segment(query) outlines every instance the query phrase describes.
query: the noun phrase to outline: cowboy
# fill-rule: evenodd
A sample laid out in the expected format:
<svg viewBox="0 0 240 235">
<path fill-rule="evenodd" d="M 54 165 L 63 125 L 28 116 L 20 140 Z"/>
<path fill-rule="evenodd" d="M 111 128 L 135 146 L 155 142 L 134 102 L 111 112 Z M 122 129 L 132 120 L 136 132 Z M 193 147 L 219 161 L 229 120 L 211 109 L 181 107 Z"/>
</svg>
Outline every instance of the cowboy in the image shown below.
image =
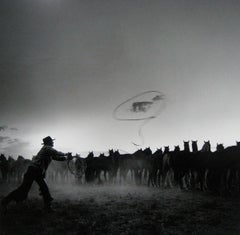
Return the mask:
<svg viewBox="0 0 240 235">
<path fill-rule="evenodd" d="M 60 152 L 53 148 L 55 139 L 52 139 L 49 135 L 43 139 L 42 147 L 38 153 L 33 159 L 24 176 L 23 182 L 17 189 L 13 191 L 5 197 L 2 201 L 2 208 L 6 213 L 7 205 L 12 201 L 19 202 L 25 200 L 32 185 L 33 181 L 36 181 L 39 186 L 40 194 L 43 198 L 44 204 L 44 210 L 48 211 L 52 211 L 51 203 L 53 199 L 50 194 L 48 187 L 44 179 L 46 174 L 47 169 L 52 160 L 63 161 L 72 159 L 71 153 L 66 153 Z"/>
</svg>

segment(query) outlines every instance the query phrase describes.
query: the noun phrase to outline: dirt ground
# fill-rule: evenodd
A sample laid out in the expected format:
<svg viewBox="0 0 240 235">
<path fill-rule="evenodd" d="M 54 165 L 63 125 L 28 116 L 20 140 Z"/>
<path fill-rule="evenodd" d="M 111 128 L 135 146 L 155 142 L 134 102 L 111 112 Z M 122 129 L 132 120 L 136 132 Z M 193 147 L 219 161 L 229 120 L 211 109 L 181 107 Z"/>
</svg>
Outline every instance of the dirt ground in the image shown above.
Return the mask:
<svg viewBox="0 0 240 235">
<path fill-rule="evenodd" d="M 0 214 L 0 235 L 23 234 L 49 234 L 145 234 L 192 234 L 196 235 L 201 234 L 224 234 L 240 234 L 240 204 L 239 195 L 225 197 L 212 195 L 208 192 L 192 191 L 183 191 L 177 188 L 171 189 L 150 188 L 146 186 L 114 186 L 106 185 L 92 186 L 64 184 L 66 185 L 51 185 L 50 190 L 54 199 L 53 206 L 56 212 L 48 213 L 42 211 L 43 204 L 41 198 L 38 194 L 38 189 L 35 185 L 29 195 L 29 199 L 19 204 L 11 203 L 6 215 Z M 0 185 L 0 199 L 10 191 L 16 186 L 6 186 Z"/>
</svg>

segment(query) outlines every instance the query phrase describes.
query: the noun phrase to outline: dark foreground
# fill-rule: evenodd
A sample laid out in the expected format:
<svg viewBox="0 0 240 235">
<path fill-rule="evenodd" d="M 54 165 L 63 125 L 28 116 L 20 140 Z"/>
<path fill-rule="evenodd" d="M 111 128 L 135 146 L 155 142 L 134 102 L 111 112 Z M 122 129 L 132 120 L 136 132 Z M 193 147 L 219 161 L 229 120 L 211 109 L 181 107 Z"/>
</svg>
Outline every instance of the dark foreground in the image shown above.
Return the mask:
<svg viewBox="0 0 240 235">
<path fill-rule="evenodd" d="M 69 186 L 51 186 L 51 192 L 55 199 L 53 206 L 56 212 L 50 213 L 44 213 L 42 210 L 42 203 L 41 199 L 38 195 L 37 188 L 33 188 L 29 196 L 28 200 L 20 204 L 11 204 L 6 215 L 0 215 L 0 235 L 23 234 L 59 234 L 157 234 L 206 234 L 225 234 L 240 234 L 240 203 L 239 196 L 223 197 L 215 196 L 205 192 L 193 191 L 183 191 L 176 189 L 165 189 L 131 186 Z M 8 187 L 0 186 L 0 200 L 8 192 L 14 188 L 14 186 Z"/>
</svg>

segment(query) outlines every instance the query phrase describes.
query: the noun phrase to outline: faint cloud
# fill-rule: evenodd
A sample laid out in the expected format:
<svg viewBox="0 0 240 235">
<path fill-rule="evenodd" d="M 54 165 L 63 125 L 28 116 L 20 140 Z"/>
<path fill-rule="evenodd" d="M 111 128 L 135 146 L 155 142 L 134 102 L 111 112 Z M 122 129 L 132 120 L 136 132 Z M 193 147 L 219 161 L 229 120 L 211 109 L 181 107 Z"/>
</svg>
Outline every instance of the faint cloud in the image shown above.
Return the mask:
<svg viewBox="0 0 240 235">
<path fill-rule="evenodd" d="M 8 144 L 13 144 L 21 142 L 19 140 L 19 139 L 16 138 L 14 139 L 9 138 L 7 141 Z"/>
<path fill-rule="evenodd" d="M 0 127 L 0 131 L 4 131 L 9 130 L 14 131 L 18 131 L 19 129 L 15 127 L 8 127 L 7 125 L 3 125 L 1 126 Z"/>
<path fill-rule="evenodd" d="M 29 142 L 26 142 L 16 138 L 12 138 L 8 136 L 0 136 L 0 140 L 1 152 L 7 155 L 12 155 L 10 156 L 16 155 L 14 156 L 22 155 L 24 156 L 27 151 L 30 144 Z"/>
<path fill-rule="evenodd" d="M 27 151 L 30 144 L 29 142 L 25 142 L 17 139 L 10 139 L 12 140 L 7 140 L 7 144 L 6 146 L 2 148 L 4 154 L 5 153 L 7 155 L 16 156 L 20 155 L 25 156 Z"/>
<path fill-rule="evenodd" d="M 5 125 L 4 125 L 2 126 L 0 126 L 0 131 L 4 131 L 9 127 Z"/>
<path fill-rule="evenodd" d="M 0 144 L 3 143 L 5 143 L 9 141 L 10 139 L 11 141 L 11 138 L 7 136 L 0 136 Z"/>
<path fill-rule="evenodd" d="M 28 146 L 29 144 L 28 142 L 16 141 L 13 142 L 9 145 L 5 147 L 3 147 L 3 150 L 7 151 L 8 150 L 13 150 L 13 149 L 17 151 L 13 151 L 17 153 L 18 151 L 19 150 L 23 148 Z"/>
<path fill-rule="evenodd" d="M 19 129 L 15 127 L 10 127 L 12 128 L 8 128 L 13 131 L 18 131 Z"/>
</svg>

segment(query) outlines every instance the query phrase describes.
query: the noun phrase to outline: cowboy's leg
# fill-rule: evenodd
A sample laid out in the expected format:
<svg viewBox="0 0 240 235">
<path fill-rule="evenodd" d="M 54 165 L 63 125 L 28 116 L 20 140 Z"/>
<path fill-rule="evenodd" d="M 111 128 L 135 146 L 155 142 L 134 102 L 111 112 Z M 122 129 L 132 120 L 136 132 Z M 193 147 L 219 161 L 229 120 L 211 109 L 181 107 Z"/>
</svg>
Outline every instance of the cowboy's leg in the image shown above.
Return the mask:
<svg viewBox="0 0 240 235">
<path fill-rule="evenodd" d="M 50 194 L 48 187 L 43 177 L 41 176 L 40 176 L 35 179 L 35 180 L 39 186 L 40 192 L 41 190 L 41 195 L 43 196 L 43 200 L 44 200 L 45 207 L 49 207 L 51 203 L 51 202 L 53 199 Z"/>
<path fill-rule="evenodd" d="M 27 171 L 24 176 L 24 178 L 22 183 L 17 189 L 13 191 L 4 198 L 3 201 L 4 204 L 7 204 L 13 200 L 17 202 L 18 202 L 22 201 L 26 199 L 29 191 L 31 187 L 34 180 L 35 175 L 34 168 L 31 166 L 29 166 Z"/>
</svg>

